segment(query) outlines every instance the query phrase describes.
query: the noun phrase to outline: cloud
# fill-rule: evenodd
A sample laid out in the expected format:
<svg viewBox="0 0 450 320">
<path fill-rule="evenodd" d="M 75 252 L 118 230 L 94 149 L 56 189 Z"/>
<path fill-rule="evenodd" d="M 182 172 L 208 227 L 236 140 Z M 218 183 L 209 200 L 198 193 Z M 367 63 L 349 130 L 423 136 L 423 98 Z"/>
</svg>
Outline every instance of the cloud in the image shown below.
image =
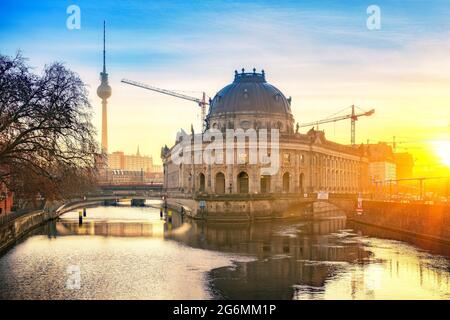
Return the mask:
<svg viewBox="0 0 450 320">
<path fill-rule="evenodd" d="M 408 131 L 412 135 L 425 132 L 422 128 L 448 116 L 450 60 L 450 35 L 426 16 L 422 16 L 411 8 L 395 9 L 387 3 L 382 5 L 382 29 L 375 32 L 367 30 L 365 24 L 366 15 L 364 5 L 358 4 L 354 9 L 328 4 L 322 6 L 248 2 L 200 2 L 190 8 L 171 5 L 167 8 L 139 3 L 118 6 L 125 14 L 118 13 L 108 21 L 107 61 L 113 93 L 109 103 L 110 131 L 110 144 L 113 148 L 134 151 L 138 142 L 143 151 L 157 155 L 161 144 L 172 144 L 175 132 L 181 127 L 188 128 L 190 123 L 199 124 L 199 108 L 188 102 L 127 86 L 119 82 L 123 77 L 174 90 L 205 91 L 211 96 L 232 80 L 234 69 L 265 69 L 268 81 L 278 87 L 287 95 L 293 96 L 293 112 L 298 122 L 307 122 L 323 118 L 346 106 L 354 103 L 364 108 L 376 108 L 376 114 L 369 119 L 362 119 L 357 128 L 357 139 L 385 139 L 411 126 L 416 129 Z M 60 29 L 53 31 L 45 28 L 33 30 L 34 37 L 25 39 L 14 32 L 6 38 L 4 30 L 1 37 L 8 53 L 22 47 L 31 64 L 39 66 L 54 60 L 64 60 L 70 68 L 76 70 L 91 88 L 91 99 L 96 111 L 95 123 L 100 127 L 100 105 L 95 92 L 101 67 L 101 27 L 94 24 L 96 17 L 85 15 L 90 19 L 79 34 Z M 329 138 L 342 142 L 348 142 L 349 124 L 344 122 L 325 126 Z"/>
</svg>

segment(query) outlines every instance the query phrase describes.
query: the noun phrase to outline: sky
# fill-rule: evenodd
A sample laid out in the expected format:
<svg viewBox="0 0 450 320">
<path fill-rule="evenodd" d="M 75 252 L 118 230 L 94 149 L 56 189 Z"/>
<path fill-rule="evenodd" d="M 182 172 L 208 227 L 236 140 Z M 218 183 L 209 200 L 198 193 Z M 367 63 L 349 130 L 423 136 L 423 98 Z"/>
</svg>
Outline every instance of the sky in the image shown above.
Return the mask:
<svg viewBox="0 0 450 320">
<path fill-rule="evenodd" d="M 102 64 L 102 23 L 107 20 L 107 65 L 112 93 L 108 103 L 109 151 L 120 150 L 135 154 L 138 144 L 141 153 L 151 155 L 158 163 L 161 145 L 172 145 L 178 129 L 200 128 L 200 108 L 193 103 L 123 84 L 119 80 L 126 78 L 200 97 L 203 90 L 210 97 L 232 81 L 235 69 L 265 69 L 267 81 L 277 87 L 287 96 L 292 96 L 292 109 L 296 122 L 304 123 L 350 112 L 345 108 L 354 104 L 363 110 L 376 109 L 373 116 L 360 118 L 356 125 L 356 143 L 391 141 L 396 136 L 398 150 L 414 153 L 417 170 L 427 173 L 449 164 L 450 154 L 450 1 L 326 1 L 148 1 L 0 0 L 0 54 L 13 55 L 20 50 L 37 72 L 41 72 L 44 65 L 56 61 L 64 62 L 67 67 L 77 72 L 89 88 L 95 126 L 101 129 L 101 103 L 96 94 Z M 328 139 L 346 144 L 350 142 L 350 120 L 322 125 Z M 80 29 L 67 29 L 66 21 L 70 15 L 66 11 L 69 5 L 78 5 L 81 15 Z M 370 30 L 366 24 L 370 4 L 380 7 L 380 30 Z"/>
</svg>

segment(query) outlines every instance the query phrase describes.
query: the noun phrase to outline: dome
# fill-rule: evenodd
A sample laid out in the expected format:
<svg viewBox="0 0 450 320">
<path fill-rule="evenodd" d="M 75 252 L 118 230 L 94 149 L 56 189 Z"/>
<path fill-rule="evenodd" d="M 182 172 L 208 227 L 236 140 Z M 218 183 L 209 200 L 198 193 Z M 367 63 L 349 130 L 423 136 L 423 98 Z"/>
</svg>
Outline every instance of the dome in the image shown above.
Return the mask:
<svg viewBox="0 0 450 320">
<path fill-rule="evenodd" d="M 212 117 L 224 114 L 240 114 L 244 113 L 259 114 L 268 114 L 291 115 L 290 100 L 286 98 L 280 90 L 266 82 L 264 70 L 260 73 L 256 73 L 255 69 L 250 73 L 245 73 L 243 68 L 241 74 L 236 71 L 233 83 L 229 84 L 218 92 L 210 103 L 210 109 L 208 117 Z"/>
</svg>

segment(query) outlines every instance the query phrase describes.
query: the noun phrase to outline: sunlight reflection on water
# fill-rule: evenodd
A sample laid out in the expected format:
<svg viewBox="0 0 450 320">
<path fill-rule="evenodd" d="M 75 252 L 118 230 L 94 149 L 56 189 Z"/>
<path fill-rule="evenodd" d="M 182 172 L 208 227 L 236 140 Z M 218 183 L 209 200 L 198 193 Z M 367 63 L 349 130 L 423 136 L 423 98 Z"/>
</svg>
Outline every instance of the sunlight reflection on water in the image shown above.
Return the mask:
<svg viewBox="0 0 450 320">
<path fill-rule="evenodd" d="M 49 223 L 31 234 L 0 257 L 0 298 L 15 299 L 207 299 L 215 298 L 280 299 L 450 299 L 449 281 L 450 265 L 447 257 L 435 253 L 449 253 L 448 248 L 440 246 L 438 252 L 427 250 L 396 240 L 383 239 L 384 235 L 349 224 L 343 219 L 328 219 L 313 221 L 272 221 L 248 223 L 209 223 L 184 219 L 174 214 L 172 224 L 160 218 L 157 201 L 153 207 L 137 208 L 127 206 L 90 208 L 82 226 L 78 225 L 78 211 L 67 213 L 59 221 Z M 67 289 L 67 268 L 73 265 L 80 267 L 80 289 Z"/>
</svg>

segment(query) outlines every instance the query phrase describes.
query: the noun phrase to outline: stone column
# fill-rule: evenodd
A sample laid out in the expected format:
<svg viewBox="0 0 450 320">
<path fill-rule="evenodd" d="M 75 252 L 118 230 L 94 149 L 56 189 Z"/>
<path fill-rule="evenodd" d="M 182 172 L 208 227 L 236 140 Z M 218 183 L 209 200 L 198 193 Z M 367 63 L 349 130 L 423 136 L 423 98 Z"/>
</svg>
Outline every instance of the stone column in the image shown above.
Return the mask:
<svg viewBox="0 0 450 320">
<path fill-rule="evenodd" d="M 213 193 L 212 184 L 211 179 L 212 181 L 211 169 L 211 165 L 208 165 L 207 172 L 205 179 L 206 180 L 205 183 L 206 184 L 205 189 L 207 193 Z"/>
<path fill-rule="evenodd" d="M 257 165 L 256 164 L 251 166 L 252 180 L 249 186 L 249 189 L 251 193 L 260 193 L 260 171 Z"/>
<path fill-rule="evenodd" d="M 233 165 L 227 165 L 226 169 L 225 180 L 225 192 L 226 194 L 230 194 L 230 183 L 232 186 L 231 193 L 233 193 L 235 192 L 234 187 L 235 189 L 235 184 L 233 180 L 234 171 L 233 169 Z"/>
</svg>

